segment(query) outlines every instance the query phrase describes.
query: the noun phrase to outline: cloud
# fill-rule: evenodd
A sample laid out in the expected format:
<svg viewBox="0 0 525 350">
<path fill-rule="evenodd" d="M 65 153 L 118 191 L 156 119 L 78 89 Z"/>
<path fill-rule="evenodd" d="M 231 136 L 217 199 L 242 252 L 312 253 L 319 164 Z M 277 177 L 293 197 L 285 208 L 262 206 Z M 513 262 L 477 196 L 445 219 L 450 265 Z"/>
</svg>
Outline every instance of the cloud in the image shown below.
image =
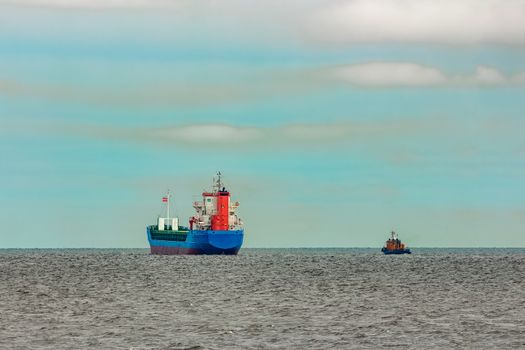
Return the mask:
<svg viewBox="0 0 525 350">
<path fill-rule="evenodd" d="M 460 75 L 447 73 L 436 67 L 427 66 L 412 62 L 365 62 L 355 64 L 332 66 L 321 66 L 320 68 L 291 70 L 271 70 L 261 73 L 264 77 L 246 74 L 246 81 L 195 83 L 175 81 L 165 83 L 131 83 L 124 86 L 82 86 L 71 82 L 51 83 L 29 83 L 24 81 L 0 79 L 0 96 L 40 100 L 63 101 L 90 105 L 107 106 L 116 106 L 130 108 L 150 106 L 161 107 L 169 106 L 192 107 L 203 107 L 234 104 L 290 96 L 307 96 L 324 89 L 349 85 L 359 88 L 399 88 L 451 87 L 470 88 L 525 87 L 525 72 L 519 72 L 513 75 L 506 75 L 495 68 L 481 65 L 476 67 L 473 73 Z M 319 138 L 326 130 L 317 130 L 313 137 Z M 297 129 L 290 129 L 287 136 L 293 137 L 297 133 Z M 220 133 L 226 133 L 226 128 Z M 216 133 L 209 136 L 216 137 Z"/>
<path fill-rule="evenodd" d="M 525 72 L 521 72 L 517 74 L 513 77 L 513 82 L 515 82 L 517 84 L 525 84 Z"/>
<path fill-rule="evenodd" d="M 131 9 L 135 8 L 139 9 L 144 8 L 160 8 L 173 7 L 180 3 L 180 1 L 160 0 L 0 0 L 0 5 L 4 5 L 22 7 L 41 7 L 56 8 L 79 9 Z"/>
<path fill-rule="evenodd" d="M 506 76 L 498 70 L 494 68 L 486 66 L 478 66 L 472 74 L 466 75 L 454 75 L 446 73 L 437 68 L 408 62 L 367 62 L 365 63 L 339 66 L 331 69 L 327 75 L 337 80 L 359 87 L 440 87 L 489 87 L 521 85 L 525 82 L 525 73 L 522 72 L 512 76 Z"/>
<path fill-rule="evenodd" d="M 344 66 L 335 69 L 334 73 L 337 78 L 357 86 L 372 87 L 407 86 L 430 86 L 443 85 L 448 79 L 442 72 L 435 68 L 423 66 L 418 64 L 410 63 L 386 62 L 371 62 L 367 63 Z"/>
<path fill-rule="evenodd" d="M 371 139 L 393 136 L 416 134 L 432 130 L 434 132 L 446 126 L 446 122 L 440 120 L 438 125 L 431 120 L 421 121 L 407 119 L 394 121 L 357 122 L 305 123 L 285 124 L 273 127 L 255 126 L 243 126 L 215 123 L 187 124 L 154 128 L 142 127 L 122 127 L 56 122 L 31 122 L 31 127 L 24 123 L 6 123 L 0 124 L 0 130 L 7 133 L 42 133 L 56 135 L 74 135 L 91 139 L 102 139 L 143 144 L 155 144 L 181 146 L 186 146 L 192 149 L 215 147 L 231 147 L 237 149 L 241 146 L 245 148 L 250 147 L 268 149 L 287 147 L 298 147 L 302 149 L 311 146 L 316 147 L 351 142 L 367 142 Z"/>
<path fill-rule="evenodd" d="M 509 83 L 513 83 L 514 78 L 509 78 L 511 79 L 506 78 L 503 74 L 496 69 L 490 67 L 482 66 L 478 66 L 474 74 L 470 77 L 464 78 L 466 82 L 475 85 L 500 85 Z"/>
<path fill-rule="evenodd" d="M 154 137 L 158 136 L 159 137 L 169 141 L 189 143 L 203 143 L 207 144 L 226 143 L 241 143 L 251 141 L 256 141 L 264 136 L 262 131 L 256 128 L 250 127 L 237 127 L 229 125 L 217 124 L 197 124 L 193 125 L 190 125 L 178 127 L 174 127 L 152 131 L 151 134 Z"/>
<path fill-rule="evenodd" d="M 317 40 L 328 42 L 351 43 L 384 43 L 393 42 L 400 43 L 469 45 L 478 44 L 525 45 L 525 0 L 443 0 L 439 1 L 429 0 L 350 0 L 325 7 L 318 10 L 313 14 L 308 22 L 310 35 Z"/>
<path fill-rule="evenodd" d="M 15 96 L 82 103 L 97 105 L 142 106 L 146 105 L 165 106 L 201 106 L 225 104 L 241 101 L 247 101 L 263 97 L 277 95 L 281 93 L 296 93 L 295 90 L 302 91 L 301 86 L 279 86 L 272 88 L 263 84 L 253 84 L 249 86 L 232 83 L 208 83 L 196 84 L 176 82 L 169 84 L 130 84 L 117 89 L 100 86 L 96 88 L 88 88 L 69 83 L 57 84 L 43 84 L 4 80 L 0 79 L 0 95 Z"/>
<path fill-rule="evenodd" d="M 174 77 L 170 82 L 143 82 L 139 79 L 117 86 L 102 83 L 95 86 L 86 86 L 73 81 L 51 82 L 29 82 L 21 80 L 12 80 L 4 79 L 0 75 L 0 95 L 15 97 L 32 98 L 95 105 L 108 105 L 129 107 L 146 106 L 167 106 L 200 107 L 214 105 L 224 105 L 290 95 L 301 95 L 319 87 L 319 82 L 307 74 L 274 69 L 258 73 L 245 72 L 240 80 L 233 69 L 228 79 L 216 80 L 205 82 L 181 81 Z"/>
<path fill-rule="evenodd" d="M 214 123 L 204 123 L 173 126 L 168 126 L 160 128 L 127 128 L 92 126 L 86 125 L 82 126 L 72 125 L 51 125 L 47 127 L 48 131 L 69 134 L 76 134 L 92 138 L 113 139 L 145 143 L 160 143 L 185 146 L 196 148 L 215 146 L 220 147 L 254 146 L 258 147 L 262 145 L 266 147 L 281 144 L 290 144 L 305 145 L 313 142 L 317 144 L 329 141 L 340 141 L 347 138 L 355 127 L 349 123 L 331 124 L 289 124 L 276 127 L 251 127 Z M 38 130 L 42 130 L 42 126 L 38 126 Z"/>
<path fill-rule="evenodd" d="M 454 166 L 467 162 L 473 166 L 488 163 L 499 166 L 503 155 L 519 156 L 523 146 L 521 139 L 522 121 L 514 118 L 474 118 L 461 118 L 439 115 L 423 118 L 381 119 L 377 120 L 282 124 L 277 126 L 249 126 L 220 123 L 201 123 L 181 125 L 167 125 L 163 127 L 132 127 L 44 121 L 35 119 L 30 122 L 0 120 L 0 135 L 22 135 L 26 138 L 61 140 L 65 142 L 83 139 L 93 143 L 107 142 L 127 147 L 150 148 L 158 150 L 173 150 L 198 155 L 218 152 L 223 154 L 282 157 L 295 153 L 315 154 L 324 153 L 347 159 L 373 159 L 395 166 L 441 163 L 445 166 Z M 487 142 L 491 145 L 488 149 Z"/>
<path fill-rule="evenodd" d="M 525 45 L 525 0 L 362 0 L 328 1 L 324 0 L 304 1 L 292 0 L 286 1 L 192 0 L 0 0 L 0 6 L 84 10 L 159 10 L 178 17 L 157 17 L 154 24 L 139 26 L 145 34 L 153 39 L 159 36 L 171 41 L 181 29 L 180 22 L 191 28 L 196 25 L 203 28 L 195 28 L 196 32 L 208 33 L 209 28 L 220 28 L 208 34 L 221 38 L 221 32 L 231 42 L 232 38 L 246 40 L 245 46 L 253 45 L 255 41 L 279 46 L 288 45 L 285 38 L 291 41 L 309 39 L 322 42 L 345 43 L 386 43 L 449 44 L 457 45 L 490 44 L 521 46 Z M 69 29 L 76 30 L 84 25 L 81 20 Z M 189 36 L 195 37 L 195 32 L 187 32 Z M 96 32 L 102 29 L 90 27 Z M 39 35 L 46 31 L 38 30 Z M 153 32 L 151 28 L 160 29 Z M 33 30 L 36 23 L 32 22 Z"/>
<path fill-rule="evenodd" d="M 349 136 L 352 131 L 350 125 L 336 124 L 325 124 L 321 125 L 303 124 L 294 124 L 292 125 L 287 125 L 282 127 L 278 130 L 278 134 L 280 134 L 288 139 L 295 140 L 322 141 L 335 140 Z"/>
</svg>

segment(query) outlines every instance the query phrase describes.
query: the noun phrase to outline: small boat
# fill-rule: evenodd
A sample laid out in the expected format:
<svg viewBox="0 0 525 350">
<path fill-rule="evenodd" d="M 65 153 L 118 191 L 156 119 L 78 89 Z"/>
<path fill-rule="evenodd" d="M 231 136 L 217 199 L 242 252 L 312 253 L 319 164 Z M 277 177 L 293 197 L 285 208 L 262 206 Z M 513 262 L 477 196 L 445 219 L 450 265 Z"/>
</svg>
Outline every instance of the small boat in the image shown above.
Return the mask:
<svg viewBox="0 0 525 350">
<path fill-rule="evenodd" d="M 405 244 L 404 244 L 398 239 L 397 235 L 393 230 L 391 233 L 391 238 L 387 240 L 385 245 L 381 250 L 383 253 L 388 255 L 391 254 L 411 254 L 411 253 L 410 249 L 406 248 Z"/>
</svg>

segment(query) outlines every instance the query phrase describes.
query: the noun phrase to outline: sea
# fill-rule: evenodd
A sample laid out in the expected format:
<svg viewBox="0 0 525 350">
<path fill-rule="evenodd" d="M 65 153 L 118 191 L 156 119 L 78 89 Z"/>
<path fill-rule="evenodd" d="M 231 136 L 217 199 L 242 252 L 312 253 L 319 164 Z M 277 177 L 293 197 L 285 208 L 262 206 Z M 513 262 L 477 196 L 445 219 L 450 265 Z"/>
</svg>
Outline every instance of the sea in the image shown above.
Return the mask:
<svg viewBox="0 0 525 350">
<path fill-rule="evenodd" d="M 412 255 L 386 256 L 377 249 L 242 249 L 238 256 L 153 256 L 145 249 L 126 249 L 0 250 L 0 349 L 475 349 L 525 349 L 525 249 L 414 249 Z"/>
</svg>

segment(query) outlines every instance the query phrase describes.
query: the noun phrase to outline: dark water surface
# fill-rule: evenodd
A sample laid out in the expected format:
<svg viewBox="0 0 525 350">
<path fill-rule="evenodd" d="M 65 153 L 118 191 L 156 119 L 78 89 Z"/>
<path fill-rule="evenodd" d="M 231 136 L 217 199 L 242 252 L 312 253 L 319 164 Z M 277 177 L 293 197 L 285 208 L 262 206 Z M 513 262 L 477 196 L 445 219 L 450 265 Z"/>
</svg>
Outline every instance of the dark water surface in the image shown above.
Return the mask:
<svg viewBox="0 0 525 350">
<path fill-rule="evenodd" d="M 0 250 L 0 349 L 78 349 L 82 348 L 119 349 L 293 349 L 466 348 L 478 349 L 525 348 L 525 249 L 445 250 L 415 250 L 411 256 L 382 256 L 378 250 L 352 249 L 263 250 L 243 249 L 239 256 L 151 256 L 144 250 Z"/>
</svg>

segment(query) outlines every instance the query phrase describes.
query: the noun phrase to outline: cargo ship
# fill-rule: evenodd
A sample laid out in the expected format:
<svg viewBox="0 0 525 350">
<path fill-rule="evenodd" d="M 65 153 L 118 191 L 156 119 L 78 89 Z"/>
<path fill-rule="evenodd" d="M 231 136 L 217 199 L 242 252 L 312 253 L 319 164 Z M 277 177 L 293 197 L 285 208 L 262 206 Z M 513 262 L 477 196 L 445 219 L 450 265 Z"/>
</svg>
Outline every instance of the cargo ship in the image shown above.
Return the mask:
<svg viewBox="0 0 525 350">
<path fill-rule="evenodd" d="M 405 244 L 402 243 L 398 238 L 397 234 L 393 231 L 391 233 L 391 238 L 387 240 L 385 246 L 380 250 L 385 254 L 411 254 L 411 253 L 410 249 L 406 248 Z"/>
<path fill-rule="evenodd" d="M 215 254 L 236 255 L 242 246 L 244 235 L 243 223 L 236 213 L 239 203 L 230 201 L 230 192 L 223 186 L 220 171 L 216 177 L 211 191 L 202 192 L 202 199 L 193 203 L 193 207 L 197 213 L 189 219 L 189 227 L 179 225 L 179 217 L 170 217 L 170 192 L 161 200 L 166 203 L 166 217 L 158 217 L 156 225 L 147 226 L 147 235 L 151 250 L 151 254 L 169 255 L 196 254 Z"/>
</svg>

